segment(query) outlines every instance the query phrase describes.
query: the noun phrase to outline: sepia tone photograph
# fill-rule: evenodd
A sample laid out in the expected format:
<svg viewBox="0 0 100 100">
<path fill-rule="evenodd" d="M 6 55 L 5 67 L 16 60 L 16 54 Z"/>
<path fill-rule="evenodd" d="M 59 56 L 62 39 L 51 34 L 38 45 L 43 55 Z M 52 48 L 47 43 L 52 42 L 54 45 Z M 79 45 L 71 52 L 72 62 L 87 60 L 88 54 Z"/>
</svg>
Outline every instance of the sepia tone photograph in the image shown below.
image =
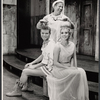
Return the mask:
<svg viewBox="0 0 100 100">
<path fill-rule="evenodd" d="M 2 69 L 3 76 L 2 83 L 2 100 L 99 100 L 99 0 L 2 0 L 2 14 L 3 12 L 2 21 L 2 51 L 3 60 Z"/>
</svg>

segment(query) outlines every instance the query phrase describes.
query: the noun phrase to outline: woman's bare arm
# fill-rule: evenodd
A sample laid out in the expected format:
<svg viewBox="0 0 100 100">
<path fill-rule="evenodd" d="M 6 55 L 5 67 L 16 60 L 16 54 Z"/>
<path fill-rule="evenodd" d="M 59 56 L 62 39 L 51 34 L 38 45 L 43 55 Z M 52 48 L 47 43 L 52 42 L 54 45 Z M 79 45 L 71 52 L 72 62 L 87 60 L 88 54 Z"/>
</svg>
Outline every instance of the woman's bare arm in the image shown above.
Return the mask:
<svg viewBox="0 0 100 100">
<path fill-rule="evenodd" d="M 38 58 L 31 62 L 32 65 L 40 62 L 41 60 L 42 62 L 43 57 L 42 53 Z"/>
</svg>

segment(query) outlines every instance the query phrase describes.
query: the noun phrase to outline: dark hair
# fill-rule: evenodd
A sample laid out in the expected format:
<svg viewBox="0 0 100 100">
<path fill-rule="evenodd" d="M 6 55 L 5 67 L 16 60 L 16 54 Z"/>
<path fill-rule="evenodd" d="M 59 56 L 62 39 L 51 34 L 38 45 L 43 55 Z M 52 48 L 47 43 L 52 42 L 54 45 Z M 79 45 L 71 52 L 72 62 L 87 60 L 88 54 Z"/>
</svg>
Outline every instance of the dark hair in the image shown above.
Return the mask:
<svg viewBox="0 0 100 100">
<path fill-rule="evenodd" d="M 51 33 L 51 28 L 47 26 L 43 26 L 43 28 L 42 26 L 40 30 L 49 30 L 49 33 Z"/>
</svg>

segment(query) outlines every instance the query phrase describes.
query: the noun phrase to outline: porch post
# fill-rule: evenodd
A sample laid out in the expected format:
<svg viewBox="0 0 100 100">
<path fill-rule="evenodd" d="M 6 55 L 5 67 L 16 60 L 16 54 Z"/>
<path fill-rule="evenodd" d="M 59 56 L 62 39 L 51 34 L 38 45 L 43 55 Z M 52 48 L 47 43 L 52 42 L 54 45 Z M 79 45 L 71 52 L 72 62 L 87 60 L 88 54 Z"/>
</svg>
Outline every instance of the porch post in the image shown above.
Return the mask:
<svg viewBox="0 0 100 100">
<path fill-rule="evenodd" d="M 96 27 L 97 25 L 96 30 L 96 38 L 95 41 L 96 39 L 95 50 L 95 61 L 99 61 L 99 0 L 97 0 L 97 18 Z"/>
<path fill-rule="evenodd" d="M 46 15 L 50 13 L 50 0 L 46 0 Z"/>
<path fill-rule="evenodd" d="M 62 13 L 64 14 L 65 2 L 65 0 L 63 0 L 64 2 L 64 7 Z"/>
</svg>

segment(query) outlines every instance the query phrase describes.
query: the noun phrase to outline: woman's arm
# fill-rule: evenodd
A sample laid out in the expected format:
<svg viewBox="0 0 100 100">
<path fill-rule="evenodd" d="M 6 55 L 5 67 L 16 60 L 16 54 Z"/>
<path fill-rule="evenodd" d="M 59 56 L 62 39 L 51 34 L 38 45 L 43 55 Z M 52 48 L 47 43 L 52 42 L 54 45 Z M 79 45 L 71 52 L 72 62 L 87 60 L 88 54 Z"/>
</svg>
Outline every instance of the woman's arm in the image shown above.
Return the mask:
<svg viewBox="0 0 100 100">
<path fill-rule="evenodd" d="M 31 69 L 36 69 L 45 65 L 46 64 L 44 64 L 40 62 L 40 63 L 32 65 L 27 68 Z"/>
<path fill-rule="evenodd" d="M 42 53 L 38 58 L 31 62 L 32 65 L 40 62 L 41 60 L 42 62 L 43 57 Z"/>
<path fill-rule="evenodd" d="M 70 19 L 70 18 L 64 15 L 66 17 L 62 20 L 65 21 L 69 21 L 71 24 L 71 28 L 74 29 L 75 25 L 74 24 Z"/>
<path fill-rule="evenodd" d="M 74 66 L 73 57 L 72 55 L 71 62 L 71 66 L 73 67 Z"/>
<path fill-rule="evenodd" d="M 74 48 L 74 52 L 71 59 L 71 66 L 74 67 L 72 66 L 77 67 L 77 61 L 76 54 L 76 50 Z"/>
<path fill-rule="evenodd" d="M 60 48 L 56 46 L 54 49 L 54 65 L 58 67 L 62 67 L 61 68 L 65 66 L 63 65 L 61 63 L 60 64 L 58 60 L 59 60 Z M 70 68 L 68 67 L 66 66 L 66 68 Z"/>
</svg>

